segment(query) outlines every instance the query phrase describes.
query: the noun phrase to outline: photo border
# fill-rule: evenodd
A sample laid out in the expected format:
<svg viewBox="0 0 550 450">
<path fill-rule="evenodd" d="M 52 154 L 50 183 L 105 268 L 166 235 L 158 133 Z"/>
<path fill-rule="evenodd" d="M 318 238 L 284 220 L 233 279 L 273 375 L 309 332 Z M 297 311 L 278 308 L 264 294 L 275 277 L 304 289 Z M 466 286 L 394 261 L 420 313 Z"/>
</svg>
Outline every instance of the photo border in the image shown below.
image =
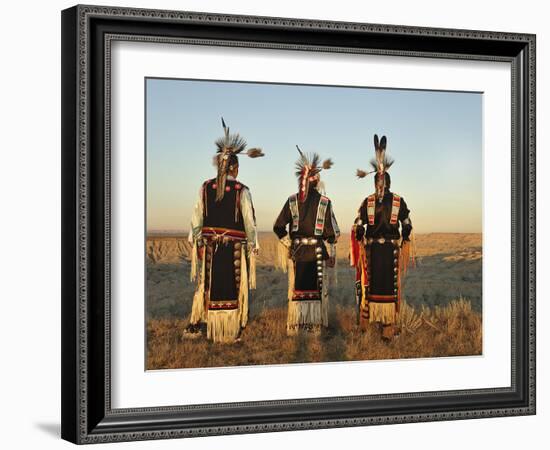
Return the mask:
<svg viewBox="0 0 550 450">
<path fill-rule="evenodd" d="M 62 437 L 76 443 L 88 443 L 258 432 L 535 414 L 535 35 L 522 34 L 245 16 L 89 6 L 77 6 L 62 12 Z M 126 409 L 112 409 L 110 399 L 110 176 L 110 45 L 115 40 L 328 52 L 497 61 L 506 61 L 512 64 L 512 212 L 512 375 L 510 388 L 443 391 L 402 394 L 281 400 L 275 401 Z"/>
</svg>

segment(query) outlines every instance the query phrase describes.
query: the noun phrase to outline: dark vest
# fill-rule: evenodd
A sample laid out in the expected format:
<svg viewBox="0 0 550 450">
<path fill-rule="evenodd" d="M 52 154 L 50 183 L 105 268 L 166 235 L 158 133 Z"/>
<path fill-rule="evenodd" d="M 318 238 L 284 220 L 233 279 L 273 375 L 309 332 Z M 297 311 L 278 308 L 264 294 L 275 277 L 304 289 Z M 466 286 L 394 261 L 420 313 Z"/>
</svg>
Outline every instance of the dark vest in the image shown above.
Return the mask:
<svg viewBox="0 0 550 450">
<path fill-rule="evenodd" d="M 220 201 L 216 203 L 216 179 L 209 179 L 203 185 L 203 227 L 225 228 L 243 231 L 245 230 L 240 204 L 240 195 L 245 185 L 236 180 L 227 180 L 226 184 L 224 198 Z"/>
</svg>

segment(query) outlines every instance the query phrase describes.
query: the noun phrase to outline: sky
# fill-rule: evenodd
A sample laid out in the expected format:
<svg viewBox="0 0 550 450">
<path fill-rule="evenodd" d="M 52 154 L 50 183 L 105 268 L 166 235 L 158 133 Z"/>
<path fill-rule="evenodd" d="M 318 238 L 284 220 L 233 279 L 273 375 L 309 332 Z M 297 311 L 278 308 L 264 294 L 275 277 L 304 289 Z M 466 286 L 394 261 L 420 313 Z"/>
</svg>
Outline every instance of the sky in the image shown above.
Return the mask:
<svg viewBox="0 0 550 450">
<path fill-rule="evenodd" d="M 391 190 L 404 198 L 411 212 L 410 217 L 416 232 L 482 232 L 482 93 L 273 84 L 147 78 L 146 83 L 146 163 L 147 230 L 188 231 L 191 214 L 202 182 L 217 175 L 211 160 L 216 150 L 214 141 L 223 135 L 221 116 L 232 131 L 240 133 L 251 147 L 261 147 L 266 155 L 262 158 L 250 159 L 244 155 L 240 157 L 239 180 L 251 189 L 259 231 L 271 231 L 274 221 L 288 196 L 298 190 L 294 166 L 298 156 L 296 144 L 305 152 L 318 152 L 323 159 L 330 157 L 335 162 L 331 170 L 323 171 L 321 175 L 341 229 L 348 232 L 364 198 L 374 191 L 372 175 L 360 180 L 355 177 L 356 168 L 371 170 L 369 162 L 374 155 L 373 135 L 387 135 L 387 154 L 396 161 L 389 171 L 392 178 Z"/>
</svg>

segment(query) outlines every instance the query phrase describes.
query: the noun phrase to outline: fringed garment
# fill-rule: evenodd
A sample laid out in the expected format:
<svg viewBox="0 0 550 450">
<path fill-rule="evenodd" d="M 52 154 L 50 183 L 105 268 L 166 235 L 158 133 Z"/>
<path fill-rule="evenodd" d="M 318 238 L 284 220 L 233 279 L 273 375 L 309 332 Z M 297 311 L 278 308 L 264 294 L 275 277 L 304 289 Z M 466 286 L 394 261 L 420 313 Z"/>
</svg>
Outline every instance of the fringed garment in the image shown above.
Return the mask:
<svg viewBox="0 0 550 450">
<path fill-rule="evenodd" d="M 287 335 L 294 335 L 301 329 L 316 331 L 328 326 L 328 312 L 329 304 L 327 267 L 326 262 L 334 253 L 335 244 L 339 235 L 339 231 L 330 200 L 312 187 L 304 203 L 299 203 L 296 193 L 288 199 L 274 225 L 274 231 L 280 239 L 279 248 L 279 266 L 288 273 L 288 300 Z M 332 250 L 330 255 L 325 244 L 329 243 Z"/>
<path fill-rule="evenodd" d="M 252 225 L 249 221 L 247 208 L 252 206 L 247 204 L 249 196 L 245 186 L 234 180 L 228 180 L 225 188 L 226 192 L 221 202 L 215 202 L 216 186 L 215 180 L 210 180 L 204 184 L 201 192 L 202 210 L 202 225 L 199 231 L 194 228 L 196 235 L 193 242 L 192 265 L 191 277 L 197 279 L 197 286 L 194 297 L 190 323 L 195 324 L 202 322 L 207 322 L 207 338 L 215 342 L 230 343 L 237 339 L 242 328 L 246 326 L 248 318 L 248 308 L 249 288 L 255 288 L 255 257 L 252 251 L 255 239 L 255 229 L 251 244 L 249 236 Z M 243 191 L 248 199 L 241 205 Z"/>
<path fill-rule="evenodd" d="M 370 322 L 376 322 L 386 325 L 396 324 L 402 295 L 401 280 L 403 275 L 407 268 L 409 256 L 408 245 L 412 227 L 409 217 L 409 211 L 403 198 L 386 190 L 382 203 L 378 201 L 374 195 L 367 197 L 361 206 L 351 234 L 351 265 L 356 268 L 356 297 L 358 306 L 359 322 L 363 329 Z M 399 222 L 403 231 L 399 232 Z"/>
</svg>

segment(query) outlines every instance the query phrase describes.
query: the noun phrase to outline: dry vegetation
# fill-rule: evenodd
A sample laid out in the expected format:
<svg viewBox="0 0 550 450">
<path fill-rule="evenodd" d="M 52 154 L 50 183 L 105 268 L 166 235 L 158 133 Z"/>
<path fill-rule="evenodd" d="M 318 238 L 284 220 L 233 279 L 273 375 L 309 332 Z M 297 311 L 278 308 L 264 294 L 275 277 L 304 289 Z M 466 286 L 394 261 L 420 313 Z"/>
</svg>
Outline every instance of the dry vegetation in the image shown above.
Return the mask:
<svg viewBox="0 0 550 450">
<path fill-rule="evenodd" d="M 375 326 L 362 333 L 356 325 L 355 301 L 353 290 L 353 273 L 347 264 L 348 238 L 341 239 L 338 250 L 339 260 L 337 271 L 338 285 L 331 288 L 330 327 L 319 336 L 305 334 L 292 338 L 286 336 L 286 275 L 274 269 L 273 264 L 277 243 L 272 234 L 260 234 L 261 250 L 258 267 L 258 289 L 251 294 L 249 326 L 243 331 L 241 343 L 229 345 L 213 344 L 203 339 L 190 340 L 182 338 L 182 332 L 187 324 L 194 286 L 189 280 L 189 261 L 190 247 L 184 236 L 149 236 L 147 240 L 147 330 L 148 358 L 147 365 L 149 369 L 314 362 L 471 355 L 480 355 L 482 350 L 481 323 L 481 234 L 452 234 L 436 233 L 416 236 L 418 260 L 417 269 L 410 271 L 404 284 L 406 302 L 402 307 L 400 316 L 401 336 L 389 344 L 381 340 Z"/>
<path fill-rule="evenodd" d="M 374 324 L 364 333 L 357 328 L 354 311 L 337 305 L 330 317 L 330 327 L 318 336 L 305 333 L 295 337 L 287 337 L 285 332 L 286 312 L 284 308 L 264 309 L 243 332 L 241 342 L 232 345 L 214 344 L 202 339 L 186 339 L 182 337 L 182 331 L 187 323 L 185 319 L 162 319 L 150 320 L 148 326 L 148 355 L 147 368 L 153 369 L 203 367 L 238 366 L 246 365 L 365 360 L 472 355 L 480 355 L 482 349 L 481 316 L 471 310 L 470 303 L 461 299 L 442 308 L 417 310 L 404 304 L 400 318 L 401 336 L 390 343 L 383 342 Z"/>
</svg>

